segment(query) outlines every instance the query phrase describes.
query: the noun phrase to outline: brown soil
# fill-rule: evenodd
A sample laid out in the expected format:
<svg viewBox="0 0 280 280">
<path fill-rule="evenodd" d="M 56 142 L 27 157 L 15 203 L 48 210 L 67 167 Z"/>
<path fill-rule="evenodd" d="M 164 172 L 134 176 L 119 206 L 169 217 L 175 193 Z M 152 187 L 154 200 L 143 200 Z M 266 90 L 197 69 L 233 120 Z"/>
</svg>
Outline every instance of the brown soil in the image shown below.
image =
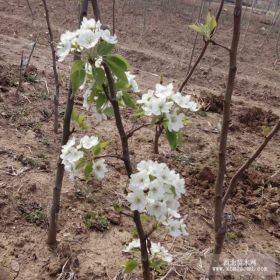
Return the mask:
<svg viewBox="0 0 280 280">
<path fill-rule="evenodd" d="M 128 257 L 121 251 L 130 240 L 134 225 L 130 218 L 116 215 L 112 208 L 113 201 L 123 201 L 123 191 L 127 183 L 124 169 L 121 162 L 109 159 L 110 175 L 101 183 L 73 182 L 66 177 L 64 181 L 59 222 L 59 247 L 51 249 L 45 245 L 47 229 L 46 215 L 50 205 L 61 136 L 53 133 L 52 95 L 54 91 L 51 63 L 51 55 L 48 44 L 43 7 L 40 1 L 30 0 L 34 16 L 32 20 L 26 1 L 8 1 L 0 0 L 1 25 L 0 30 L 0 127 L 0 280 L 56 279 L 67 261 L 65 272 L 69 271 L 69 265 L 79 279 L 113 279 L 121 269 L 122 263 Z M 148 127 L 137 133 L 130 144 L 134 164 L 148 158 L 165 162 L 185 177 L 187 194 L 182 201 L 181 213 L 187 220 L 189 237 L 180 238 L 174 243 L 161 232 L 155 234 L 152 240 L 161 241 L 178 257 L 179 266 L 165 279 L 203 279 L 206 269 L 200 267 L 200 259 L 209 253 L 213 245 L 213 231 L 212 227 L 214 184 L 217 167 L 217 148 L 222 108 L 221 96 L 225 89 L 228 59 L 224 50 L 211 46 L 197 69 L 186 90 L 202 103 L 204 110 L 191 115 L 192 122 L 185 130 L 184 143 L 176 152 L 171 152 L 165 140 L 161 139 L 159 157 L 152 154 L 153 133 Z M 119 38 L 119 51 L 125 54 L 137 75 L 141 89 L 154 87 L 162 74 L 164 83 L 173 81 L 177 87 L 185 77 L 195 35 L 188 30 L 187 25 L 194 21 L 199 12 L 198 1 L 185 0 L 163 1 L 151 0 L 146 8 L 140 0 L 128 1 L 116 1 L 116 32 Z M 271 17 L 254 12 L 248 34 L 244 37 L 249 13 L 247 9 L 244 19 L 241 37 L 241 51 L 239 55 L 237 79 L 233 100 L 228 152 L 227 173 L 228 179 L 263 140 L 262 127 L 272 127 L 280 113 L 279 74 L 280 65 L 276 60 L 276 46 L 277 28 L 265 24 Z M 225 242 L 225 251 L 234 256 L 246 251 L 274 254 L 280 263 L 280 188 L 280 150 L 278 133 L 261 156 L 243 176 L 226 210 L 233 218 L 229 231 L 233 234 Z M 78 1 L 60 1 L 48 0 L 56 40 L 65 29 L 76 29 Z M 18 99 L 15 95 L 19 76 L 19 64 L 22 51 L 28 56 L 32 42 L 38 34 L 39 38 L 31 63 L 32 69 L 24 83 Z M 92 128 L 89 133 L 98 134 L 111 141 L 109 151 L 115 152 L 121 146 L 112 120 L 97 126 L 91 117 Z M 233 6 L 226 3 L 215 39 L 225 45 L 230 45 Z M 96 224 L 91 231 L 85 227 L 82 216 L 90 210 L 106 217 L 110 222 L 108 231 Z M 69 65 L 59 64 L 60 77 L 64 77 L 62 81 L 62 95 L 60 109 L 60 123 L 63 119 L 69 72 Z M 100 4 L 104 22 L 111 24 L 111 1 L 105 0 Z M 135 120 L 126 114 L 126 129 L 135 125 Z M 142 279 L 137 271 L 130 279 Z M 201 45 L 200 39 L 194 56 L 198 55 Z M 210 6 L 213 12 L 218 8 L 215 2 Z M 77 101 L 77 108 L 81 108 Z"/>
</svg>

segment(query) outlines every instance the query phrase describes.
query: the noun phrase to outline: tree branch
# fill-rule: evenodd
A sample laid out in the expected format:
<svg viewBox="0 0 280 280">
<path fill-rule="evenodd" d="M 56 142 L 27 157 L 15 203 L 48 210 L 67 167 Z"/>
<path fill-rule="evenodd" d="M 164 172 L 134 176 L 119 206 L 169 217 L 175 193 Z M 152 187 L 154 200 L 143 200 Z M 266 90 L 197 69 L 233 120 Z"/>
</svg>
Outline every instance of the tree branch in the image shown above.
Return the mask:
<svg viewBox="0 0 280 280">
<path fill-rule="evenodd" d="M 231 180 L 229 184 L 228 188 L 223 198 L 222 202 L 222 206 L 224 210 L 224 208 L 227 202 L 231 195 L 233 190 L 236 185 L 237 182 L 240 178 L 244 172 L 261 153 L 276 133 L 279 131 L 280 127 L 280 120 L 279 120 L 267 137 L 266 137 L 261 145 L 256 150 L 251 156 L 238 170 L 234 175 Z"/>
<path fill-rule="evenodd" d="M 58 133 L 58 123 L 59 113 L 58 111 L 59 103 L 60 87 L 58 75 L 56 61 L 56 54 L 52 29 L 50 20 L 48 7 L 46 1 L 47 0 L 42 0 L 44 7 L 45 11 L 45 15 L 48 29 L 49 36 L 50 42 L 49 40 L 52 56 L 53 71 L 55 82 L 55 87 L 56 91 L 54 95 L 54 132 L 57 133 Z"/>
<path fill-rule="evenodd" d="M 231 51 L 230 48 L 227 47 L 221 44 L 220 44 L 213 40 L 210 40 L 210 43 L 215 46 L 218 46 L 224 49 L 229 52 Z"/>
<path fill-rule="evenodd" d="M 202 59 L 210 43 L 208 39 L 207 42 L 206 40 L 199 56 L 198 57 L 196 61 L 188 73 L 187 76 L 183 82 L 179 89 L 179 92 L 182 92 L 184 88 L 188 82 L 189 80 L 192 76 L 197 66 Z M 218 24 L 218 22 L 224 5 L 224 0 L 221 0 L 221 1 L 218 12 L 217 11 L 216 20 Z M 216 30 L 216 28 L 211 32 L 210 39 L 213 36 Z"/>
<path fill-rule="evenodd" d="M 131 138 L 134 134 L 136 132 L 144 127 L 146 127 L 150 125 L 150 123 L 146 123 L 141 125 L 140 126 L 135 128 L 131 130 L 127 133 L 127 138 Z"/>
</svg>

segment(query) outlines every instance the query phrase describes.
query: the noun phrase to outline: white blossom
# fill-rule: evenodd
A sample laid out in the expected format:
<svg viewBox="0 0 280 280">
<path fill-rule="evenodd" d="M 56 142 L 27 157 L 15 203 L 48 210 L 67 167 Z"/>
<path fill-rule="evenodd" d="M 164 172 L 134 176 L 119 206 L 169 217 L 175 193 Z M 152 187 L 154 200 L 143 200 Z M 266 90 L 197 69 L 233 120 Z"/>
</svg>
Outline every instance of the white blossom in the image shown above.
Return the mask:
<svg viewBox="0 0 280 280">
<path fill-rule="evenodd" d="M 177 212 L 180 205 L 178 200 L 185 192 L 185 182 L 183 178 L 173 170 L 170 170 L 166 164 L 149 160 L 147 161 L 142 161 L 136 165 L 138 172 L 132 175 L 130 179 L 129 186 L 130 192 L 127 197 L 128 202 L 130 203 L 130 207 L 132 211 L 137 210 L 148 214 L 164 225 L 166 225 L 170 230 L 170 234 L 178 236 L 186 233 L 186 228 L 184 225 L 182 220 L 178 220 L 182 216 Z"/>
<path fill-rule="evenodd" d="M 80 139 L 80 145 L 77 147 L 78 149 L 81 148 L 89 149 L 93 147 L 94 146 L 96 146 L 99 142 L 98 137 L 94 136 L 88 137 L 90 136 L 86 135 Z"/>
<path fill-rule="evenodd" d="M 146 197 L 143 191 L 139 190 L 132 192 L 127 195 L 127 199 L 130 204 L 131 204 L 130 207 L 132 211 L 138 210 L 136 211 L 142 212 L 145 208 L 147 202 Z"/>
<path fill-rule="evenodd" d="M 173 131 L 178 132 L 181 128 L 185 127 L 184 126 L 183 122 L 184 114 L 180 113 L 180 114 L 175 113 L 177 112 L 174 112 L 166 114 L 166 116 L 168 120 L 168 129 L 169 131 Z"/>
<path fill-rule="evenodd" d="M 99 180 L 104 178 L 107 171 L 107 167 L 105 163 L 105 160 L 103 159 L 98 159 L 98 160 L 93 162 L 93 173 L 96 178 L 99 179 Z"/>
<path fill-rule="evenodd" d="M 124 73 L 126 74 L 126 77 L 127 75 L 128 82 L 131 87 L 133 92 L 136 93 L 140 91 L 137 83 L 135 79 L 136 76 L 131 74 L 129 71 Z"/>
<path fill-rule="evenodd" d="M 88 29 L 81 29 L 79 35 L 77 39 L 77 43 L 78 43 L 80 47 L 87 49 L 89 49 L 94 48 L 97 44 L 100 38 L 100 34 L 99 33 L 95 33 L 92 31 Z"/>
</svg>

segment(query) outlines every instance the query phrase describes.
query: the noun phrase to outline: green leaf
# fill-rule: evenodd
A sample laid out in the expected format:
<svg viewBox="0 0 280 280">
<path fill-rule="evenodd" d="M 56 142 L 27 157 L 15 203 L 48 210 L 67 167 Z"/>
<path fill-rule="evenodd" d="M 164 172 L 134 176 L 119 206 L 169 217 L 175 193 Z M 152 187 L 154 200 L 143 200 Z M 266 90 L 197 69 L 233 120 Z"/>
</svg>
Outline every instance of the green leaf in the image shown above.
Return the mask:
<svg viewBox="0 0 280 280">
<path fill-rule="evenodd" d="M 86 166 L 85 167 L 84 172 L 84 176 L 87 181 L 90 177 L 92 173 L 93 169 L 93 164 L 92 162 L 88 162 Z"/>
<path fill-rule="evenodd" d="M 97 111 L 101 110 L 102 106 L 107 102 L 107 98 L 104 94 L 100 94 L 97 99 L 96 102 L 96 107 Z"/>
<path fill-rule="evenodd" d="M 97 85 L 102 85 L 104 83 L 105 79 L 105 73 L 103 69 L 101 68 L 94 68 L 92 72 L 93 74 L 93 76 Z"/>
<path fill-rule="evenodd" d="M 75 60 L 72 65 L 70 78 L 71 80 L 71 85 L 73 94 L 77 93 L 76 92 L 83 83 L 84 83 L 86 75 L 85 66 L 84 62 L 80 60 Z"/>
<path fill-rule="evenodd" d="M 140 218 L 141 222 L 147 222 L 151 220 L 151 219 L 148 215 L 144 214 L 140 214 Z"/>
<path fill-rule="evenodd" d="M 204 31 L 204 26 L 202 25 L 191 24 L 190 26 L 189 24 L 189 28 L 193 30 L 195 32 L 200 34 L 204 34 L 205 30 Z"/>
<path fill-rule="evenodd" d="M 167 139 L 172 150 L 176 149 L 177 145 L 177 133 L 173 131 L 171 132 L 167 129 L 166 128 L 166 133 Z"/>
<path fill-rule="evenodd" d="M 160 258 L 154 257 L 156 258 L 151 259 L 150 262 L 150 268 L 157 272 L 161 274 L 165 272 L 164 271 L 163 266 L 166 266 L 167 262 Z"/>
<path fill-rule="evenodd" d="M 117 65 L 124 71 L 128 71 L 129 66 L 128 61 L 121 55 L 117 54 L 113 54 L 111 55 L 110 55 L 106 57 L 106 61 L 110 61 L 113 62 Z"/>
<path fill-rule="evenodd" d="M 113 117 L 114 116 L 114 112 L 112 107 L 107 107 L 104 111 L 103 109 L 103 114 L 104 114 L 108 117 Z"/>
<path fill-rule="evenodd" d="M 105 60 L 112 71 L 117 77 L 119 79 L 123 81 L 128 84 L 128 82 L 127 77 L 125 73 L 128 69 L 128 65 L 129 66 L 127 62 L 121 55 L 116 54 L 105 57 Z"/>
<path fill-rule="evenodd" d="M 122 212 L 123 208 L 123 206 L 118 202 L 113 202 L 112 206 L 115 211 L 119 213 Z"/>
<path fill-rule="evenodd" d="M 215 17 L 210 15 L 210 13 L 208 13 L 206 22 L 206 26 L 207 28 L 210 32 L 211 33 L 217 26 L 217 22 Z"/>
<path fill-rule="evenodd" d="M 125 260 L 125 261 L 123 265 L 124 269 L 124 273 L 127 274 L 131 273 L 138 265 L 137 261 L 134 259 L 129 259 Z"/>
<path fill-rule="evenodd" d="M 135 102 L 129 94 L 130 93 L 124 92 L 123 93 L 122 98 L 125 104 L 129 107 L 133 109 L 137 109 L 137 106 Z"/>
<path fill-rule="evenodd" d="M 71 117 L 71 118 L 75 125 L 76 125 L 80 128 L 84 130 L 88 129 L 89 128 L 89 124 L 87 122 L 87 117 L 84 113 L 78 114 L 77 112 L 73 111 Z"/>
<path fill-rule="evenodd" d="M 263 127 L 262 130 L 263 135 L 266 137 L 268 136 L 271 130 L 269 127 Z"/>
<path fill-rule="evenodd" d="M 144 110 L 142 108 L 138 108 L 133 114 L 133 116 L 138 117 L 144 116 Z"/>
<path fill-rule="evenodd" d="M 114 45 L 109 43 L 105 41 L 104 41 L 100 42 L 100 43 L 97 48 L 97 54 L 100 56 L 104 56 L 109 54 L 114 47 Z"/>
<path fill-rule="evenodd" d="M 182 145 L 183 143 L 183 131 L 181 130 L 177 133 L 177 137 L 178 145 Z"/>
</svg>

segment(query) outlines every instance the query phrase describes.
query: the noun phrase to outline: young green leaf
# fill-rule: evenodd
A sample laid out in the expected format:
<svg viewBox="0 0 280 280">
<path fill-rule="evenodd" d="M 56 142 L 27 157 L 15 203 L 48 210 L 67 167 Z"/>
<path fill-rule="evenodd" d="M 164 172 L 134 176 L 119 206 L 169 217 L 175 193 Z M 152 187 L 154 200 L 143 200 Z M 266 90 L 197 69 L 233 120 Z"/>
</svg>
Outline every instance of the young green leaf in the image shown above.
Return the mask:
<svg viewBox="0 0 280 280">
<path fill-rule="evenodd" d="M 137 106 L 135 102 L 129 94 L 130 93 L 124 92 L 123 93 L 122 98 L 125 104 L 129 107 L 133 109 L 137 109 Z"/>
<path fill-rule="evenodd" d="M 71 85 L 73 94 L 77 93 L 76 92 L 83 83 L 84 83 L 86 75 L 85 66 L 84 62 L 80 60 L 75 60 L 72 65 L 70 78 L 71 80 Z"/>
<path fill-rule="evenodd" d="M 101 68 L 94 68 L 92 72 L 93 74 L 93 76 L 97 85 L 102 85 L 104 83 L 105 79 L 105 73 L 103 69 Z"/>
<path fill-rule="evenodd" d="M 159 258 L 154 258 L 150 260 L 150 268 L 151 268 L 155 271 L 161 274 L 164 273 L 163 267 L 167 264 L 166 261 L 163 260 Z"/>
<path fill-rule="evenodd" d="M 129 66 L 127 61 L 121 55 L 116 54 L 112 55 L 106 56 L 105 60 L 112 71 L 117 77 L 119 79 L 123 81 L 127 84 L 128 84 L 128 82 L 127 77 L 125 73 L 128 69 Z"/>
<path fill-rule="evenodd" d="M 104 56 L 109 54 L 114 47 L 114 45 L 109 43 L 105 41 L 104 41 L 100 42 L 100 43 L 97 48 L 97 54 L 100 56 Z"/>
<path fill-rule="evenodd" d="M 84 176 L 87 181 L 90 177 L 92 173 L 93 169 L 93 165 L 92 160 L 90 163 L 89 161 L 85 167 L 84 172 Z"/>
<path fill-rule="evenodd" d="M 266 137 L 268 136 L 271 130 L 269 127 L 263 127 L 262 130 L 263 135 Z"/>
<path fill-rule="evenodd" d="M 124 269 L 124 273 L 127 274 L 131 273 L 137 266 L 138 264 L 136 260 L 134 259 L 129 259 L 125 260 L 125 261 L 123 265 Z"/>
<path fill-rule="evenodd" d="M 124 71 L 128 71 L 129 66 L 128 62 L 122 55 L 116 54 L 111 54 L 113 55 L 108 55 L 106 58 L 107 61 L 109 61 L 113 62 L 117 65 Z"/>
<path fill-rule="evenodd" d="M 217 22 L 215 17 L 210 15 L 210 13 L 208 13 L 206 22 L 206 26 L 210 33 L 217 27 Z"/>
<path fill-rule="evenodd" d="M 171 132 L 167 129 L 166 128 L 166 133 L 167 139 L 172 150 L 176 149 L 177 145 L 177 133 L 173 131 Z"/>
<path fill-rule="evenodd" d="M 189 24 L 190 29 L 191 29 L 195 32 L 200 34 L 204 34 L 205 30 L 204 31 L 204 26 L 202 25 L 191 24 L 190 26 Z"/>
<path fill-rule="evenodd" d="M 96 102 L 96 107 L 97 111 L 101 110 L 102 106 L 107 102 L 107 98 L 104 94 L 100 94 L 97 99 Z"/>
<path fill-rule="evenodd" d="M 183 131 L 181 130 L 177 133 L 177 137 L 178 145 L 182 145 L 183 143 Z"/>
</svg>

